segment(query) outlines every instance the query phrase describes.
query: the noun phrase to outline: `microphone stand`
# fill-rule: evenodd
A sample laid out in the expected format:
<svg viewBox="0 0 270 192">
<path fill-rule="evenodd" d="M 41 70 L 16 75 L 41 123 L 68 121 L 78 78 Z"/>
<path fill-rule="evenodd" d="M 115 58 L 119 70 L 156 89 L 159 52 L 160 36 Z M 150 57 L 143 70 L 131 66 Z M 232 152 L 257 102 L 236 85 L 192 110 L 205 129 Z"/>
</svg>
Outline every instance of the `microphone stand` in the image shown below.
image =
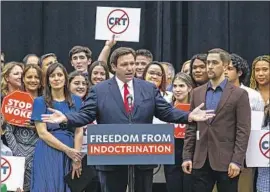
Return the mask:
<svg viewBox="0 0 270 192">
<path fill-rule="evenodd" d="M 135 192 L 135 166 L 133 165 L 129 165 L 128 168 L 128 192 Z M 131 111 L 132 107 L 132 97 L 130 98 L 129 107 L 129 111 L 128 116 L 129 120 L 129 124 L 132 124 L 132 109 Z"/>
</svg>

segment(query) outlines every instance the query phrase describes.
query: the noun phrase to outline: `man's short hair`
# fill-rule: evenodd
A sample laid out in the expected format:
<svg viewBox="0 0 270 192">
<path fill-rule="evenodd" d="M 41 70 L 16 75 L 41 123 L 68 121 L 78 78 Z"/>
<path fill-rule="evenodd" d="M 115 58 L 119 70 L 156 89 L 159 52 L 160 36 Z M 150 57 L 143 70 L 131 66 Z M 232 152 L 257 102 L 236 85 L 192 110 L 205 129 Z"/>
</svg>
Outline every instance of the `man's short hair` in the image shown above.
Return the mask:
<svg viewBox="0 0 270 192">
<path fill-rule="evenodd" d="M 87 58 L 87 59 L 91 59 L 92 55 L 92 51 L 87 47 L 81 46 L 74 46 L 69 52 L 69 59 L 72 60 L 72 56 L 75 54 L 82 52 L 84 52 Z"/>
<path fill-rule="evenodd" d="M 136 50 L 136 57 L 139 56 L 144 56 L 151 59 L 152 62 L 153 60 L 153 56 L 151 52 L 149 50 L 145 49 L 140 49 Z"/>
<path fill-rule="evenodd" d="M 208 54 L 215 53 L 219 54 L 220 58 L 224 65 L 224 63 L 225 63 L 229 64 L 231 60 L 230 58 L 230 54 L 226 51 L 220 48 L 215 48 L 210 50 L 209 49 Z"/>
<path fill-rule="evenodd" d="M 168 73 L 171 73 L 171 78 L 173 79 L 175 75 L 175 69 L 173 65 L 171 63 L 167 62 L 159 62 L 163 65 L 169 66 L 168 67 Z"/>
<path fill-rule="evenodd" d="M 47 53 L 49 54 L 45 54 L 40 57 L 40 66 L 42 66 L 43 60 L 49 57 L 53 57 L 57 59 L 57 56 L 53 53 Z"/>
<path fill-rule="evenodd" d="M 36 54 L 30 53 L 32 54 L 28 54 L 22 59 L 24 60 L 22 60 L 24 64 L 26 64 L 29 57 L 34 56 L 38 58 L 38 64 L 39 63 L 40 63 L 39 59 L 40 60 L 38 56 Z"/>
<path fill-rule="evenodd" d="M 240 83 L 246 84 L 245 83 L 247 82 L 249 75 L 250 72 L 249 67 L 247 61 L 240 56 L 234 53 L 230 54 L 230 55 L 233 67 L 235 67 L 237 72 L 242 71 L 242 75 L 239 78 Z"/>
<path fill-rule="evenodd" d="M 112 52 L 110 59 L 110 65 L 113 64 L 116 66 L 117 66 L 117 61 L 120 56 L 131 54 L 135 57 L 134 58 L 136 57 L 136 53 L 132 48 L 126 47 L 120 47 L 116 49 Z"/>
</svg>

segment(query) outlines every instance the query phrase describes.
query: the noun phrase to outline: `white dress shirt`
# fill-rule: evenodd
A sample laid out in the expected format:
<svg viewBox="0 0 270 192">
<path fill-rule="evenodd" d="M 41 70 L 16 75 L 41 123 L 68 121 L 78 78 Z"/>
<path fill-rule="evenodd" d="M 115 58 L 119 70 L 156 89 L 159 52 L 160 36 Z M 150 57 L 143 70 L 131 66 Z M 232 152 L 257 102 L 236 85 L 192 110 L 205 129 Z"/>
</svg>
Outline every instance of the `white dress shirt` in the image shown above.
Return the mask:
<svg viewBox="0 0 270 192">
<path fill-rule="evenodd" d="M 119 88 L 123 101 L 124 101 L 124 85 L 125 83 L 121 81 L 121 80 L 116 77 L 118 76 L 115 76 L 115 78 Z M 131 94 L 133 98 L 133 104 L 134 102 L 134 93 L 133 80 L 129 80 L 131 81 L 127 82 L 129 94 Z"/>
<path fill-rule="evenodd" d="M 169 103 L 173 103 L 172 102 L 173 93 L 168 91 L 166 91 L 166 94 L 163 94 L 161 91 L 161 94 L 165 100 Z M 162 121 L 159 119 L 155 117 L 153 117 L 153 122 L 151 123 L 156 124 L 166 124 L 167 122 Z"/>
</svg>

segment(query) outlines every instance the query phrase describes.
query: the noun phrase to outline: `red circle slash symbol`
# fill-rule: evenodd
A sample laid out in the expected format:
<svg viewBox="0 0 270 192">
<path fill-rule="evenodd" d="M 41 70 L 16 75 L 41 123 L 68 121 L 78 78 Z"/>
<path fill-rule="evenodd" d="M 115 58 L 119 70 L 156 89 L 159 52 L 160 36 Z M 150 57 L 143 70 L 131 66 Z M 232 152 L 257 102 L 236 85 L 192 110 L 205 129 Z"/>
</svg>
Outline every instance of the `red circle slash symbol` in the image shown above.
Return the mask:
<svg viewBox="0 0 270 192">
<path fill-rule="evenodd" d="M 264 134 L 261 138 L 259 143 L 259 147 L 260 151 L 263 155 L 264 156 L 269 159 L 270 159 L 270 132 L 268 132 Z"/>
<path fill-rule="evenodd" d="M 11 170 L 11 165 L 8 161 L 8 160 L 2 157 L 1 158 L 1 182 L 4 182 L 10 177 L 12 169 Z"/>
<path fill-rule="evenodd" d="M 128 14 L 123 10 L 121 9 L 116 9 L 112 11 L 111 11 L 108 16 L 107 19 L 107 26 L 110 31 L 115 34 L 121 34 L 125 32 L 128 28 L 130 22 Z"/>
</svg>

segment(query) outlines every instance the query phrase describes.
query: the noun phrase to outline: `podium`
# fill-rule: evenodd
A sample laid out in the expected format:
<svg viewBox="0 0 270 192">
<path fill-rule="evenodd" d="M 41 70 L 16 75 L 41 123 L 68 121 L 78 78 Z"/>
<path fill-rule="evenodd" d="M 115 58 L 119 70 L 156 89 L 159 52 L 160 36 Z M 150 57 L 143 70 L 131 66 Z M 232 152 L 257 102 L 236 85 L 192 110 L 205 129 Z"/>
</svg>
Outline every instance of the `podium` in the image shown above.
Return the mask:
<svg viewBox="0 0 270 192">
<path fill-rule="evenodd" d="M 174 125 L 170 124 L 98 124 L 96 125 L 90 124 L 87 129 L 87 140 L 88 144 L 87 149 L 87 164 L 90 165 L 102 166 L 109 165 L 128 165 L 129 181 L 129 192 L 134 192 L 134 182 L 135 180 L 134 165 L 173 164 L 175 163 L 174 150 Z"/>
</svg>

